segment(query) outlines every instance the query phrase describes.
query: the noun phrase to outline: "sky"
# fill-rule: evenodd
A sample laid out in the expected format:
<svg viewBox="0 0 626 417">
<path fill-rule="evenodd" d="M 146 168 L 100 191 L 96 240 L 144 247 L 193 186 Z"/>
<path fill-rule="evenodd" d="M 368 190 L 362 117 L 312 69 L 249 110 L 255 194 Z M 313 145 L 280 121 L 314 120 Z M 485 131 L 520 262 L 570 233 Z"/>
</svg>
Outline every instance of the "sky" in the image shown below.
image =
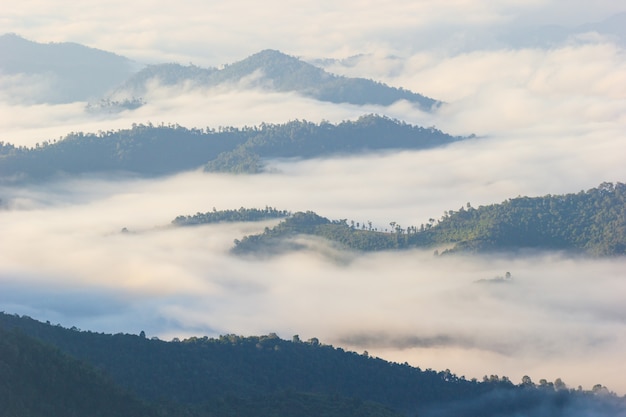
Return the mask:
<svg viewBox="0 0 626 417">
<path fill-rule="evenodd" d="M 237 88 L 205 90 L 152 86 L 146 107 L 105 117 L 86 113 L 84 102 L 57 104 L 19 102 L 19 79 L 0 77 L 0 140 L 28 146 L 72 132 L 127 128 L 133 123 L 176 123 L 188 127 L 280 123 L 295 119 L 342 121 L 374 112 L 458 135 L 475 133 L 479 138 L 428 151 L 304 161 L 273 161 L 271 173 L 254 176 L 209 175 L 194 171 L 160 179 L 86 177 L 22 187 L 0 186 L 0 247 L 0 310 L 95 331 L 140 333 L 164 338 L 233 333 L 247 335 L 274 332 L 289 340 L 293 334 L 423 368 L 447 369 L 469 378 L 498 373 L 519 382 L 523 375 L 551 380 L 561 378 L 571 387 L 601 384 L 625 395 L 626 267 L 624 259 L 575 259 L 561 253 L 525 253 L 514 256 L 466 256 L 441 258 L 419 251 L 357 256 L 315 243 L 319 250 L 266 259 L 241 259 L 228 254 L 234 240 L 272 224 L 239 224 L 176 229 L 167 226 L 176 216 L 218 209 L 271 206 L 292 211 L 313 210 L 332 219 L 370 220 L 383 229 L 392 220 L 404 226 L 417 225 L 470 202 L 475 207 L 515 197 L 576 192 L 607 182 L 625 182 L 626 58 L 622 45 L 599 33 L 577 34 L 550 46 L 519 47 L 503 40 L 507 31 L 551 24 L 572 28 L 599 21 L 626 10 L 617 1 L 417 1 L 269 2 L 233 1 L 229 2 L 97 1 L 86 3 L 26 0 L 3 6 L 0 27 L 37 42 L 74 42 L 118 53 L 143 64 L 167 62 L 219 67 L 270 47 L 306 59 L 334 58 L 325 66 L 329 72 L 371 78 L 415 91 L 446 102 L 436 113 L 426 113 L 403 101 L 386 107 L 322 103 L 295 95 Z M 475 282 L 508 273 L 514 277 L 508 285 Z"/>
</svg>

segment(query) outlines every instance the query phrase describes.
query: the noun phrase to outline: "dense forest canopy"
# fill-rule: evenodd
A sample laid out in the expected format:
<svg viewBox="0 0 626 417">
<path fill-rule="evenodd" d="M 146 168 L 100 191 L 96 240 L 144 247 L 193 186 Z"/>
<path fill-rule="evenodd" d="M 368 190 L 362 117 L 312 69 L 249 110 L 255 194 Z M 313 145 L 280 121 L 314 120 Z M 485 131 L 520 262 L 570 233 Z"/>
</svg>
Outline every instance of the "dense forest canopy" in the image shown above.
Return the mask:
<svg viewBox="0 0 626 417">
<path fill-rule="evenodd" d="M 90 366 L 61 352 L 57 349 L 27 336 L 22 332 L 7 330 L 0 325 L 0 415 L 8 417 L 44 417 L 55 416 L 78 417 L 86 416 L 101 417 L 157 417 L 156 410 L 144 404 L 134 396 L 117 386 L 110 380 Z"/>
<path fill-rule="evenodd" d="M 247 236 L 237 241 L 233 251 L 237 253 L 255 253 L 298 248 L 303 247 L 292 239 L 299 235 L 312 235 L 326 239 L 342 247 L 360 251 L 372 251 L 415 248 L 435 248 L 439 246 L 453 246 L 446 252 L 463 251 L 494 251 L 530 248 L 557 250 L 570 250 L 591 255 L 626 255 L 626 185 L 622 183 L 603 183 L 599 187 L 573 194 L 513 198 L 501 203 L 475 208 L 468 204 L 456 211 L 447 211 L 439 221 L 432 219 L 426 224 L 404 227 L 394 221 L 390 222 L 390 229 L 378 230 L 368 221 L 329 220 L 312 212 L 297 212 L 271 229 L 267 228 L 262 234 Z"/>
<path fill-rule="evenodd" d="M 210 417 L 253 415 L 317 416 L 324 409 L 328 417 L 373 416 L 385 417 L 418 415 L 428 417 L 537 415 L 566 416 L 581 406 L 593 415 L 610 416 L 624 409 L 624 401 L 599 384 L 589 391 L 569 389 L 562 380 L 534 382 L 527 376 L 517 385 L 507 378 L 495 375 L 485 376 L 482 381 L 468 380 L 449 371 L 434 371 L 391 362 L 324 344 L 315 338 L 304 341 L 295 334 L 289 342 L 273 334 L 258 336 L 223 335 L 217 338 L 195 337 L 167 342 L 141 335 L 119 334 L 113 335 L 64 328 L 39 322 L 28 317 L 0 313 L 0 332 L 14 335 L 7 339 L 0 337 L 0 349 L 13 343 L 12 338 L 20 338 L 24 352 L 32 346 L 45 352 L 41 344 L 16 333 L 20 333 L 56 347 L 65 354 L 82 360 L 108 374 L 114 382 L 152 404 L 158 404 L 160 415 Z M 57 352 L 53 355 L 21 356 L 42 370 L 60 357 Z M 18 357 L 15 347 L 8 346 L 9 354 L 0 356 L 0 365 L 11 362 Z M 87 366 L 73 360 L 61 358 L 70 370 Z M 15 395 L 31 395 L 30 391 L 17 387 Z M 130 397 L 124 406 L 138 406 Z M 10 384 L 3 372 L 0 382 Z M 83 400 L 90 399 L 90 392 L 83 392 Z"/>
<path fill-rule="evenodd" d="M 57 141 L 46 141 L 31 148 L 18 147 L 0 141 L 0 179 L 7 180 L 32 179 L 46 179 L 58 174 L 74 174 L 125 171 L 142 175 L 161 175 L 196 169 L 204 166 L 206 171 L 252 173 L 262 171 L 266 159 L 283 157 L 310 158 L 338 154 L 355 154 L 384 149 L 411 149 L 416 150 L 449 144 L 464 138 L 450 136 L 436 129 L 419 127 L 376 115 L 368 115 L 355 120 L 334 124 L 323 122 L 319 124 L 298 120 L 278 125 L 264 124 L 259 126 L 239 128 L 229 127 L 198 129 L 189 129 L 176 125 L 135 125 L 130 129 L 92 133 L 71 133 Z"/>
</svg>

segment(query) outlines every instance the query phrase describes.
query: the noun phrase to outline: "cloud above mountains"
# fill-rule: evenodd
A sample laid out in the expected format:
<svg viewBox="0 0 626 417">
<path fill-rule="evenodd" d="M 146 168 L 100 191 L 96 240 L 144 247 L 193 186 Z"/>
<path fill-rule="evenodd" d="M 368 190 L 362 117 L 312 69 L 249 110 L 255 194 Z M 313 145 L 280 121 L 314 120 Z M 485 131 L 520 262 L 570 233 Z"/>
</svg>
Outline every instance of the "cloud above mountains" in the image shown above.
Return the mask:
<svg viewBox="0 0 626 417">
<path fill-rule="evenodd" d="M 239 0 L 226 3 L 186 2 L 182 3 L 138 1 L 130 2 L 114 1 L 91 2 L 89 6 L 80 6 L 67 2 L 26 1 L 9 5 L 3 10 L 2 27 L 7 30 L 41 42 L 56 41 L 70 41 L 116 52 L 142 62 L 192 62 L 202 65 L 217 65 L 234 61 L 263 49 L 274 48 L 292 54 L 319 57 L 343 57 L 370 50 L 376 47 L 408 54 L 433 47 L 461 48 L 478 40 L 478 45 L 495 40 L 480 41 L 480 36 L 507 27 L 539 23 L 572 26 L 592 21 L 599 21 L 624 9 L 619 3 L 607 0 L 590 3 L 581 1 L 565 6 L 556 0 L 525 2 L 511 0 L 495 2 L 450 0 L 437 2 L 427 0 L 413 1 L 406 0 L 357 2 L 353 1 L 336 2 L 324 1 L 313 4 L 299 0 L 284 2 L 265 2 L 262 7 L 250 0 Z"/>
<path fill-rule="evenodd" d="M 346 218 L 361 222 L 371 221 L 382 230 L 393 220 L 405 226 L 422 222 L 471 201 L 474 206 L 500 201 L 516 192 L 529 195 L 579 190 L 583 181 L 579 164 L 555 164 L 556 154 L 547 155 L 551 171 L 544 165 L 527 166 L 545 151 L 540 148 L 520 159 L 514 142 L 483 139 L 427 151 L 301 162 L 275 161 L 272 174 L 241 176 L 189 173 L 155 180 L 87 177 L 26 187 L 0 189 L 5 208 L 0 214 L 4 243 L 0 258 L 1 309 L 95 331 L 139 333 L 140 329 L 166 339 L 196 335 L 277 333 L 286 339 L 294 334 L 393 360 L 480 378 L 485 374 L 506 375 L 518 382 L 522 375 L 553 380 L 558 377 L 575 386 L 602 383 L 622 393 L 620 358 L 624 332 L 623 259 L 577 259 L 558 253 L 523 253 L 507 256 L 434 257 L 429 250 L 364 255 L 344 254 L 315 242 L 319 250 L 289 254 L 271 259 L 236 258 L 227 252 L 236 238 L 261 231 L 274 222 L 171 229 L 168 223 L 178 215 L 218 209 L 273 206 L 293 210 L 313 210 L 332 219 Z M 609 175 L 626 175 L 625 168 L 597 164 L 595 173 L 586 168 L 587 181 L 597 181 Z M 511 271 L 514 280 L 503 284 L 483 282 Z M 579 149 L 590 158 L 599 158 L 588 149 Z"/>
</svg>

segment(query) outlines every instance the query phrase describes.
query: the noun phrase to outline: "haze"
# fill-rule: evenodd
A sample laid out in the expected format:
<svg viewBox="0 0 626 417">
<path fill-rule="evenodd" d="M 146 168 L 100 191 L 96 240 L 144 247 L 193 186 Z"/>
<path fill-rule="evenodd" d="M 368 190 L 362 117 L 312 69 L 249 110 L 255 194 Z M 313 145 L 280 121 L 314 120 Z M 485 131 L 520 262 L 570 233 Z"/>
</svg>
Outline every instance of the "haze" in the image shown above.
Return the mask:
<svg viewBox="0 0 626 417">
<path fill-rule="evenodd" d="M 499 202 L 511 197 L 577 192 L 605 182 L 626 180 L 624 159 L 626 122 L 626 59 L 620 38 L 595 26 L 589 31 L 574 31 L 625 11 L 616 1 L 534 2 L 422 1 L 315 3 L 253 3 L 241 0 L 217 6 L 204 2 L 94 2 L 81 6 L 64 2 L 23 1 L 5 5 L 0 21 L 4 30 L 41 42 L 71 41 L 121 54 L 143 64 L 172 61 L 218 67 L 269 47 L 308 59 L 335 58 L 323 63 L 330 72 L 376 79 L 447 102 L 435 113 L 425 113 L 402 101 L 386 108 L 326 104 L 294 95 L 247 90 L 245 85 L 213 91 L 152 86 L 149 104 L 135 111 L 103 116 L 88 115 L 83 102 L 57 105 L 22 102 L 15 78 L 0 77 L 0 140 L 29 146 L 73 132 L 127 128 L 133 123 L 178 123 L 187 127 L 279 123 L 294 119 L 341 121 L 374 112 L 455 134 L 477 134 L 479 138 L 442 149 L 326 160 L 271 162 L 272 173 L 253 176 L 208 175 L 197 171 L 159 179 L 86 177 L 29 186 L 1 188 L 0 309 L 87 330 L 138 333 L 165 338 L 232 333 L 248 335 L 275 332 L 287 339 L 294 334 L 424 368 L 447 369 L 469 378 L 498 373 L 518 382 L 525 373 L 535 380 L 561 378 L 570 386 L 602 384 L 624 395 L 626 315 L 625 259 L 575 259 L 559 253 L 526 253 L 515 256 L 434 257 L 430 251 L 357 256 L 322 246 L 319 252 L 294 253 L 271 259 L 238 259 L 227 253 L 234 239 L 263 229 L 267 224 L 238 224 L 179 229 L 167 227 L 174 216 L 218 209 L 271 206 L 289 210 L 311 210 L 333 219 L 371 220 L 382 229 L 391 221 L 415 226 L 471 202 L 472 206 Z M 550 23 L 572 30 L 571 36 L 544 44 L 509 40 L 515 30 Z M 475 282 L 504 275 L 508 271 L 514 276 L 510 286 Z"/>
</svg>

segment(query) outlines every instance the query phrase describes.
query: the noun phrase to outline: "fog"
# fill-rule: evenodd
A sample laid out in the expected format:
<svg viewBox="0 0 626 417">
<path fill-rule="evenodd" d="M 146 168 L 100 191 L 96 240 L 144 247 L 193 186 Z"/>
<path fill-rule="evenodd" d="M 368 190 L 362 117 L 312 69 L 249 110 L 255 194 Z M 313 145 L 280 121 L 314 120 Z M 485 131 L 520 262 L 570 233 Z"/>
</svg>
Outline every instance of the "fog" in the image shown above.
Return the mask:
<svg viewBox="0 0 626 417">
<path fill-rule="evenodd" d="M 145 107 L 115 114 L 88 114 L 84 103 L 33 105 L 14 99 L 51 86 L 43 78 L 0 78 L 0 141 L 29 146 L 76 131 L 92 132 L 130 127 L 132 123 L 176 123 L 188 127 L 240 126 L 297 119 L 339 121 L 374 112 L 458 135 L 474 133 L 479 137 L 440 149 L 304 161 L 270 161 L 270 173 L 252 176 L 215 175 L 193 172 L 157 179 L 93 176 L 16 187 L 0 186 L 0 310 L 94 331 L 145 333 L 165 339 L 195 335 L 278 333 L 282 337 L 318 338 L 324 343 L 426 368 L 447 369 L 469 378 L 498 373 L 518 382 L 525 373 L 535 380 L 561 378 L 571 387 L 603 384 L 623 395 L 626 391 L 623 347 L 626 341 L 625 259 L 576 259 L 561 253 L 524 253 L 506 256 L 434 256 L 430 250 L 360 255 L 340 252 L 317 241 L 313 250 L 263 259 L 237 258 L 228 253 L 234 239 L 261 231 L 275 222 L 174 228 L 169 225 L 176 216 L 213 210 L 271 206 L 292 211 L 313 210 L 325 217 L 372 223 L 382 230 L 393 220 L 404 227 L 424 223 L 469 202 L 475 207 L 515 197 L 577 192 L 607 181 L 625 181 L 626 61 L 623 48 L 604 37 L 574 38 L 552 48 L 511 49 L 488 36 L 494 28 L 539 23 L 574 25 L 600 20 L 622 10 L 615 1 L 583 2 L 480 2 L 476 1 L 355 3 L 268 3 L 263 10 L 242 0 L 217 6 L 206 3 L 105 2 L 82 6 L 26 0 L 5 6 L 0 21 L 5 29 L 39 42 L 72 41 L 116 52 L 145 63 L 174 61 L 208 66 L 234 62 L 267 47 L 309 58 L 355 58 L 325 64 L 330 72 L 376 79 L 446 101 L 435 113 L 424 113 L 405 101 L 386 107 L 322 103 L 293 94 L 248 90 L 245 85 L 214 89 L 174 88 L 152 84 Z M 514 277 L 508 284 L 481 282 L 508 273 Z M 440 40 L 427 47 L 415 40 L 427 33 Z M 239 10 L 255 10 L 254 15 L 240 15 Z"/>
<path fill-rule="evenodd" d="M 492 143 L 487 140 L 428 151 L 298 163 L 279 161 L 272 164 L 273 173 L 254 176 L 211 175 L 195 172 L 162 179 L 85 178 L 30 187 L 0 189 L 6 209 L 0 213 L 3 247 L 0 257 L 0 304 L 3 310 L 93 331 L 145 333 L 163 338 L 232 333 L 247 335 L 275 332 L 286 339 L 297 333 L 304 339 L 317 337 L 324 343 L 426 368 L 449 369 L 468 378 L 498 373 L 518 382 L 523 375 L 551 380 L 559 377 L 572 386 L 602 383 L 619 392 L 624 391 L 622 357 L 625 329 L 623 259 L 575 259 L 559 253 L 525 253 L 508 256 L 476 256 L 434 257 L 431 250 L 361 255 L 338 252 L 330 247 L 266 259 L 238 258 L 228 254 L 235 238 L 260 231 L 276 222 L 173 228 L 168 225 L 178 215 L 220 209 L 273 206 L 292 210 L 313 210 L 324 216 L 374 222 L 382 230 L 393 220 L 403 225 L 418 224 L 471 201 L 474 206 L 506 199 L 514 188 L 523 194 L 579 190 L 582 179 L 568 176 L 579 167 L 566 164 L 553 166 L 558 180 L 545 181 L 540 175 L 525 175 L 527 161 L 507 157 L 505 148 L 496 150 L 507 167 L 486 168 L 483 153 Z M 625 172 L 597 164 L 592 182 Z M 514 277 L 508 284 L 481 282 L 508 273 Z M 489 185 L 486 180 L 497 176 L 499 180 Z"/>
</svg>

